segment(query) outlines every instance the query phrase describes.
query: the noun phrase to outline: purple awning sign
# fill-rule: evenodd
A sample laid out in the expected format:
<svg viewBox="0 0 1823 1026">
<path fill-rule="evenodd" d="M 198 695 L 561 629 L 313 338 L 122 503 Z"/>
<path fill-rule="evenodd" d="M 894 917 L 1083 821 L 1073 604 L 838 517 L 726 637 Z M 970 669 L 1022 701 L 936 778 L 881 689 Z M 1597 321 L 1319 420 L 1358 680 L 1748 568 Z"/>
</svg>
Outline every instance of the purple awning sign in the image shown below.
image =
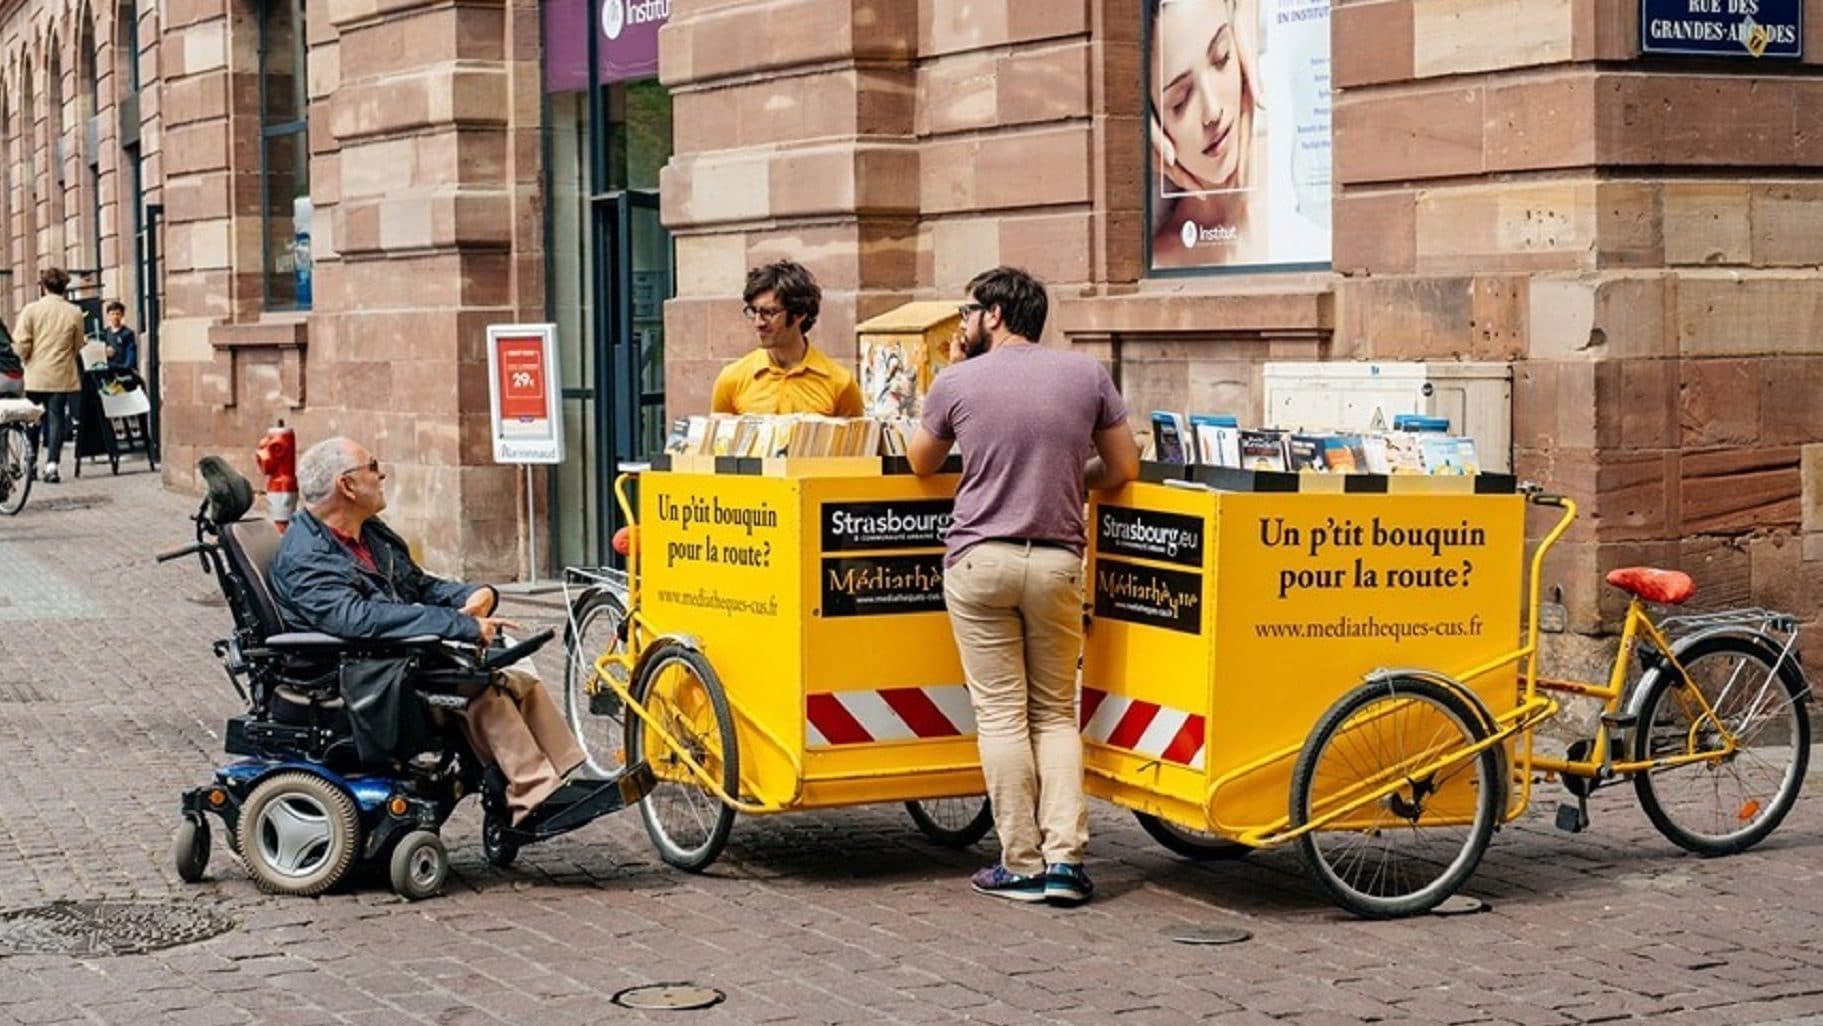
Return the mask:
<svg viewBox="0 0 1823 1026">
<path fill-rule="evenodd" d="M 598 53 L 595 81 L 602 84 L 653 77 L 658 73 L 658 31 L 668 19 L 671 0 L 546 0 L 542 7 L 545 54 L 545 87 L 548 92 L 580 91 L 588 85 L 588 32 L 593 31 L 597 37 Z"/>
</svg>

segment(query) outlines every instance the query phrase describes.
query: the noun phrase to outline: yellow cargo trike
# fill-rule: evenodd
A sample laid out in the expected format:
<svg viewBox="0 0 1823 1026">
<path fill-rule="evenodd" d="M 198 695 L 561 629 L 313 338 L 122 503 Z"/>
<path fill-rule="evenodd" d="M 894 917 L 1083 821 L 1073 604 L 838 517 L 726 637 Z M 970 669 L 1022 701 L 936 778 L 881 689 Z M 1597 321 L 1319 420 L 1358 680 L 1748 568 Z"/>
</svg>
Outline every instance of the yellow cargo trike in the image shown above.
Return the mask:
<svg viewBox="0 0 1823 1026">
<path fill-rule="evenodd" d="M 958 477 L 884 473 L 882 458 L 758 460 L 679 456 L 615 481 L 616 496 L 633 531 L 622 603 L 618 579 L 590 590 L 572 612 L 571 660 L 568 711 L 593 759 L 605 769 L 648 761 L 659 783 L 640 805 L 646 828 L 664 862 L 698 872 L 717 859 L 737 813 L 761 814 L 904 801 L 920 831 L 950 847 L 973 844 L 993 825 L 978 764 L 973 716 L 942 598 L 942 548 Z M 627 495 L 636 475 L 637 509 Z"/>
<path fill-rule="evenodd" d="M 1576 801 L 1559 809 L 1558 825 L 1580 831 L 1591 790 L 1630 777 L 1648 817 L 1673 843 L 1708 856 L 1742 851 L 1771 833 L 1796 800 L 1809 757 L 1808 685 L 1799 664 L 1793 618 L 1757 609 L 1652 619 L 1646 606 L 1682 604 L 1694 588 L 1683 574 L 1647 568 L 1616 570 L 1607 582 L 1632 594 L 1612 671 L 1606 683 L 1550 679 L 1538 675 L 1542 565 L 1575 517 L 1575 504 L 1492 475 L 1446 479 L 1272 473 L 1178 467 L 1172 480 L 1154 477 L 1093 499 L 1091 514 L 1092 621 L 1085 648 L 1081 713 L 1089 791 L 1134 811 L 1150 834 L 1181 855 L 1213 859 L 1295 842 L 1313 879 L 1344 908 L 1372 919 L 1425 913 L 1453 894 L 1473 872 L 1496 826 L 1524 812 L 1536 776 L 1558 776 Z M 1533 730 L 1559 712 L 1558 694 L 1596 699 L 1603 712 L 1597 733 L 1555 758 L 1535 750 Z M 1531 554 L 1523 629 L 1519 616 L 1528 503 L 1560 512 Z"/>
</svg>

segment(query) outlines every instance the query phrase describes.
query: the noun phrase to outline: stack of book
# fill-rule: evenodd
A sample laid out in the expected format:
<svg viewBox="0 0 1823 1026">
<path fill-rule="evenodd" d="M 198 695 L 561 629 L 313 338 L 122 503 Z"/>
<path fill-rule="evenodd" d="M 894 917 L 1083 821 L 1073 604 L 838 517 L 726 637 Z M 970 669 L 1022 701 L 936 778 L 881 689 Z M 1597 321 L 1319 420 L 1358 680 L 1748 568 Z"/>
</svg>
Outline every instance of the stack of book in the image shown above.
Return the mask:
<svg viewBox="0 0 1823 1026">
<path fill-rule="evenodd" d="M 1242 429 L 1232 415 L 1185 415 L 1170 411 L 1153 412 L 1154 459 L 1164 463 L 1208 465 L 1252 470 L 1339 473 L 1472 475 L 1480 472 L 1474 439 L 1448 434 L 1446 421 L 1429 418 L 1414 418 L 1394 422 L 1401 430 L 1358 432 L 1291 431 L 1277 428 Z"/>
<path fill-rule="evenodd" d="M 754 458 L 799 457 L 863 457 L 879 455 L 904 455 L 909 422 L 858 418 L 841 418 L 806 414 L 746 415 L 717 414 L 691 417 L 675 422 L 665 451 L 672 455 L 726 456 Z"/>
</svg>

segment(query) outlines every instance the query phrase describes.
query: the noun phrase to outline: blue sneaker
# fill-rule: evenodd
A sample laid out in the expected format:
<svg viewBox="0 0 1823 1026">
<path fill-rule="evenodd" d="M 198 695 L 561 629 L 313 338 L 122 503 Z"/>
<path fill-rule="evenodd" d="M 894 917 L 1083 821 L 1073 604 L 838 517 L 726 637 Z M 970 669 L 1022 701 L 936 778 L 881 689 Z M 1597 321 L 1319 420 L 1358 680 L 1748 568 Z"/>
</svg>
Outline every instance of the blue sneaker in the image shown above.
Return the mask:
<svg viewBox="0 0 1823 1026">
<path fill-rule="evenodd" d="M 1014 873 L 997 864 L 977 871 L 971 878 L 971 884 L 974 890 L 983 894 L 1025 902 L 1041 902 L 1046 900 L 1046 877 L 1042 875 L 1023 875 Z"/>
<path fill-rule="evenodd" d="M 1049 864 L 1043 879 L 1043 897 L 1051 904 L 1069 906 L 1079 905 L 1087 902 L 1093 895 L 1093 886 L 1081 864 Z"/>
</svg>

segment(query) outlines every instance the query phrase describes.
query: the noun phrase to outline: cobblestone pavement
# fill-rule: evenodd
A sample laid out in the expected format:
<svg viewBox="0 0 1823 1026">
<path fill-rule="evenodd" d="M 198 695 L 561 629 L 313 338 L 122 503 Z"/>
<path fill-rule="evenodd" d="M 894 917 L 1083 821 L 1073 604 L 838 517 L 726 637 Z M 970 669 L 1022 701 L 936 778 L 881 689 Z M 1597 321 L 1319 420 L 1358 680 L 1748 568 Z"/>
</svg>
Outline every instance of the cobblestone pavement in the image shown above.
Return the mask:
<svg viewBox="0 0 1823 1026">
<path fill-rule="evenodd" d="M 1591 831 L 1573 837 L 1550 828 L 1551 792 L 1498 838 L 1468 889 L 1493 904 L 1489 914 L 1374 924 L 1342 917 L 1303 880 L 1293 852 L 1267 852 L 1240 863 L 1191 865 L 1156 847 L 1117 808 L 1095 807 L 1091 856 L 1099 900 L 1077 911 L 1022 906 L 970 895 L 964 880 L 992 851 L 950 852 L 923 841 L 898 807 L 742 820 L 726 857 L 702 877 L 669 870 L 655 858 L 634 813 L 526 851 L 510 871 L 483 863 L 472 802 L 447 827 L 455 870 L 445 897 L 406 905 L 375 880 L 314 901 L 262 897 L 218 841 L 207 881 L 190 887 L 177 880 L 168 851 L 179 789 L 201 782 L 221 754 L 219 730 L 238 705 L 208 650 L 228 620 L 195 564 L 155 566 L 149 554 L 185 540 L 188 503 L 142 473 L 41 487 L 21 516 L 0 521 L 0 910 L 69 898 L 172 899 L 206 904 L 239 920 L 239 929 L 209 941 L 135 957 L 0 956 L 0 1023 L 295 1024 L 697 1022 L 1167 1024 L 1496 1023 L 1823 1024 L 1823 797 L 1814 771 L 1807 798 L 1770 842 L 1743 856 L 1711 862 L 1684 855 L 1654 834 L 1625 787 L 1597 795 Z M 608 1003 L 622 987 L 685 980 L 725 990 L 726 1002 L 706 1012 L 643 1013 Z M 1193 949 L 1164 939 L 1167 926 L 1237 923 L 1255 936 L 1239 946 Z M 521 608 L 550 622 L 560 614 L 550 605 Z"/>
</svg>

